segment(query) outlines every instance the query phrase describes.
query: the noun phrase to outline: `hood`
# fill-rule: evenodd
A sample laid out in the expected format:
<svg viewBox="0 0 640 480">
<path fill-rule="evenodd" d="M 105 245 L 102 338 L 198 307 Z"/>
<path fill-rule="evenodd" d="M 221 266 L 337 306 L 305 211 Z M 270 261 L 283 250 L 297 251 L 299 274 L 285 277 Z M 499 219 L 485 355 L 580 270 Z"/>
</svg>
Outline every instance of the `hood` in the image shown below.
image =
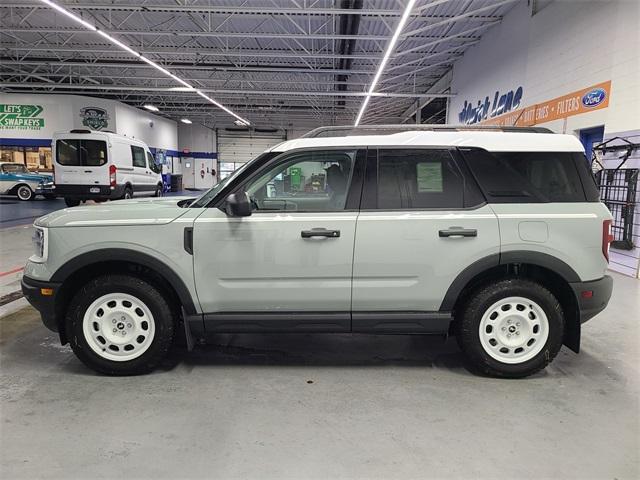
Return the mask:
<svg viewBox="0 0 640 480">
<path fill-rule="evenodd" d="M 140 225 L 163 225 L 173 221 L 186 213 L 189 210 L 178 205 L 181 201 L 194 197 L 167 197 L 165 198 L 150 198 L 112 201 L 103 203 L 84 205 L 77 207 L 67 208 L 53 212 L 36 220 L 35 225 L 49 228 L 64 227 L 86 227 L 109 226 Z"/>
</svg>

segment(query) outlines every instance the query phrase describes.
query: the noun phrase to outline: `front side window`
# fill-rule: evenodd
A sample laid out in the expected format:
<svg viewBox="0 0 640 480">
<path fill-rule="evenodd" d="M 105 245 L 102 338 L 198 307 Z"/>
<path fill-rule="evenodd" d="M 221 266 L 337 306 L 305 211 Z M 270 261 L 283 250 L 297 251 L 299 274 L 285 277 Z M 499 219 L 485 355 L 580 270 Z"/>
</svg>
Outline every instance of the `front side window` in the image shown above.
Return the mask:
<svg viewBox="0 0 640 480">
<path fill-rule="evenodd" d="M 137 167 L 146 168 L 145 152 L 143 148 L 135 146 L 131 146 L 132 158 L 132 166 Z"/>
<path fill-rule="evenodd" d="M 58 164 L 66 166 L 104 166 L 107 162 L 107 147 L 106 142 L 99 140 L 73 140 L 68 139 L 64 140 L 57 140 L 56 145 L 56 160 Z"/>
<path fill-rule="evenodd" d="M 420 209 L 443 208 L 462 208 L 464 204 L 464 185 L 461 175 L 448 150 L 414 149 L 380 149 L 379 154 L 377 196 L 377 209 Z"/>
<path fill-rule="evenodd" d="M 155 160 L 151 153 L 149 152 L 146 153 L 149 166 L 150 169 L 155 173 L 161 173 L 162 168 L 161 167 Z"/>
<path fill-rule="evenodd" d="M 291 155 L 251 180 L 245 188 L 250 197 L 255 212 L 268 211 L 336 211 L 344 209 L 356 157 L 356 150 L 332 150 L 328 151 L 309 151 Z"/>
</svg>

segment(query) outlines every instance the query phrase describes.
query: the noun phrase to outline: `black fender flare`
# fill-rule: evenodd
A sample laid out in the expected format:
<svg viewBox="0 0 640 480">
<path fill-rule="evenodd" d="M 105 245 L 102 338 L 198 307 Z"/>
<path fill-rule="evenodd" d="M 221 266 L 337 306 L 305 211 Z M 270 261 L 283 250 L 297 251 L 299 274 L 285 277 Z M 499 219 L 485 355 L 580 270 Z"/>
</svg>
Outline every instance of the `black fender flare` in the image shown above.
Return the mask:
<svg viewBox="0 0 640 480">
<path fill-rule="evenodd" d="M 164 278 L 174 289 L 179 298 L 186 313 L 190 315 L 196 315 L 197 312 L 194 301 L 188 289 L 178 274 L 160 260 L 142 252 L 119 248 L 104 248 L 81 254 L 73 258 L 61 266 L 53 275 L 50 280 L 52 282 L 64 283 L 64 281 L 76 272 L 85 267 L 94 264 L 111 261 L 122 261 L 141 265 L 154 271 L 160 276 Z"/>
<path fill-rule="evenodd" d="M 487 270 L 497 266 L 517 263 L 535 265 L 545 268 L 552 271 L 564 279 L 567 283 L 580 282 L 580 278 L 573 268 L 558 258 L 548 254 L 532 251 L 510 251 L 487 256 L 476 261 L 463 270 L 453 281 L 447 291 L 439 309 L 441 311 L 451 311 L 463 290 L 473 278 Z"/>
</svg>

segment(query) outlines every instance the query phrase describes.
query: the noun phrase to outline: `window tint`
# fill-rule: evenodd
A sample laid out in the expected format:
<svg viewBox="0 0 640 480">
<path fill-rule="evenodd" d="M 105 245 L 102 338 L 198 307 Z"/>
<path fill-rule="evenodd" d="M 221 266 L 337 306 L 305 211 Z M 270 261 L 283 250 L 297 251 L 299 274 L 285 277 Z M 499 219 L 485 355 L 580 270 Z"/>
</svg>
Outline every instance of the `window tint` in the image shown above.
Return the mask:
<svg viewBox="0 0 640 480">
<path fill-rule="evenodd" d="M 143 148 L 135 146 L 131 146 L 132 158 L 132 165 L 135 167 L 139 167 L 146 168 L 145 152 Z"/>
<path fill-rule="evenodd" d="M 58 164 L 68 166 L 101 166 L 106 164 L 107 160 L 107 149 L 106 142 L 97 140 L 58 140 L 56 143 L 56 160 Z"/>
<path fill-rule="evenodd" d="M 357 151 L 312 151 L 295 154 L 284 159 L 250 181 L 245 190 L 249 195 L 255 211 L 335 211 L 344 209 Z"/>
<path fill-rule="evenodd" d="M 146 152 L 149 168 L 155 173 L 161 173 L 162 169 L 161 165 L 157 164 L 156 161 L 150 152 Z"/>
<path fill-rule="evenodd" d="M 461 175 L 448 151 L 444 150 L 437 150 L 381 149 L 379 153 L 377 209 L 462 208 L 464 205 L 464 187 Z"/>
<path fill-rule="evenodd" d="M 578 202 L 585 201 L 585 196 L 572 153 L 568 152 L 489 152 L 479 149 L 462 150 L 469 167 L 473 172 L 490 202 L 497 203 L 540 202 Z"/>
</svg>

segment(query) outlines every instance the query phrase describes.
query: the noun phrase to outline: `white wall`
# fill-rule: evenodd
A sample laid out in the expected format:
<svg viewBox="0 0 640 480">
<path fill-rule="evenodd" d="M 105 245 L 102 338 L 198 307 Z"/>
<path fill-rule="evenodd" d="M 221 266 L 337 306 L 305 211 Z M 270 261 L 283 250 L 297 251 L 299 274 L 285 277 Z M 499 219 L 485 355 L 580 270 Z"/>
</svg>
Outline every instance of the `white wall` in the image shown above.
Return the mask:
<svg viewBox="0 0 640 480">
<path fill-rule="evenodd" d="M 25 130 L 0 128 L 0 138 L 41 139 L 51 139 L 54 132 L 69 130 L 75 128 L 88 128 L 82 124 L 81 109 L 88 107 L 99 107 L 107 111 L 108 117 L 108 124 L 105 129 L 142 140 L 151 147 L 176 150 L 178 145 L 176 122 L 152 114 L 146 111 L 134 108 L 115 101 L 90 97 L 71 95 L 11 94 L 2 93 L 0 97 L 0 104 L 31 104 L 43 106 L 43 112 L 39 117 L 44 119 L 44 128 L 35 130 L 31 129 Z"/>
<path fill-rule="evenodd" d="M 192 152 L 216 152 L 216 135 L 215 130 L 196 124 L 190 124 L 178 123 L 178 150 L 183 151 L 181 150 L 187 149 Z"/>
<path fill-rule="evenodd" d="M 175 121 L 163 118 L 152 114 L 146 111 L 134 108 L 124 104 L 117 103 L 115 107 L 117 132 L 143 141 L 152 147 L 163 149 L 177 150 L 178 142 L 177 125 Z"/>
<path fill-rule="evenodd" d="M 495 90 L 502 92 L 523 85 L 524 93 L 521 106 L 533 105 L 608 80 L 612 81 L 609 107 L 569 118 L 544 124 L 555 131 L 570 133 L 583 128 L 604 125 L 606 132 L 640 129 L 640 0 L 592 0 L 576 1 L 556 0 L 532 17 L 527 2 L 519 2 L 504 18 L 502 22 L 485 34 L 481 42 L 467 50 L 462 58 L 455 63 L 453 68 L 452 91 L 457 95 L 452 99 L 448 119 L 449 123 L 458 123 L 458 114 L 466 100 L 474 103 L 488 95 L 492 101 Z"/>
</svg>

